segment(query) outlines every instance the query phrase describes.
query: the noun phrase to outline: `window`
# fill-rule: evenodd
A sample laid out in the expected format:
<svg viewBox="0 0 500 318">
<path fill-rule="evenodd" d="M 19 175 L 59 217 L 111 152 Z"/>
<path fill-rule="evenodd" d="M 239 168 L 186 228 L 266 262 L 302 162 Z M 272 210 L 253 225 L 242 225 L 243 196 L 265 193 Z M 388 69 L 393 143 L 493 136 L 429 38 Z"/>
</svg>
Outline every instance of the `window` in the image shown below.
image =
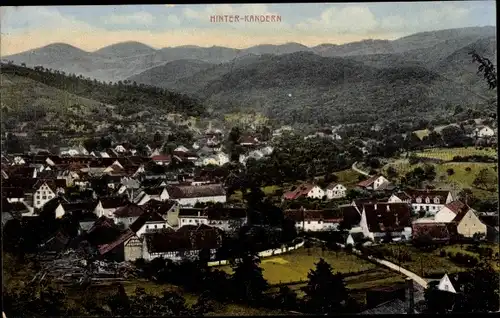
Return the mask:
<svg viewBox="0 0 500 318">
<path fill-rule="evenodd" d="M 440 202 L 439 198 L 437 196 L 435 199 L 434 197 L 434 202 L 435 204 L 439 204 Z"/>
<path fill-rule="evenodd" d="M 445 285 L 444 288 L 447 292 L 449 290 L 449 286 L 447 285 Z"/>
<path fill-rule="evenodd" d="M 43 200 L 47 199 L 47 196 L 42 196 L 42 199 L 45 199 Z"/>
<path fill-rule="evenodd" d="M 154 225 L 155 230 L 157 227 L 157 225 Z"/>
<path fill-rule="evenodd" d="M 309 224 L 311 224 L 311 221 L 306 222 Z"/>
<path fill-rule="evenodd" d="M 191 220 L 190 218 L 189 223 L 192 223 L 192 219 Z"/>
<path fill-rule="evenodd" d="M 36 199 L 40 199 L 40 195 L 38 195 L 37 194 Z"/>
<path fill-rule="evenodd" d="M 40 201 L 36 201 L 37 203 L 38 206 L 40 203 Z"/>
<path fill-rule="evenodd" d="M 146 225 L 146 229 L 149 229 L 149 225 Z"/>
<path fill-rule="evenodd" d="M 430 198 L 427 197 L 425 202 L 428 203 L 430 203 Z"/>
<path fill-rule="evenodd" d="M 429 206 L 426 206 L 426 210 L 429 211 Z"/>
<path fill-rule="evenodd" d="M 132 222 L 132 218 L 129 218 L 129 222 Z"/>
</svg>

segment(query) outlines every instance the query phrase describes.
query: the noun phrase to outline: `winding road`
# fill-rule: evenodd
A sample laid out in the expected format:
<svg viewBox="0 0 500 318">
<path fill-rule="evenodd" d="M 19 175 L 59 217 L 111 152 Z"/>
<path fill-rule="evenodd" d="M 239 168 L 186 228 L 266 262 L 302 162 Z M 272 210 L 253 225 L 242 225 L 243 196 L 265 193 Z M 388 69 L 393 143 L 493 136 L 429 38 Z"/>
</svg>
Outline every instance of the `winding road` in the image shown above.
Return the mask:
<svg viewBox="0 0 500 318">
<path fill-rule="evenodd" d="M 351 169 L 358 173 L 366 176 L 370 177 L 370 174 L 357 168 L 356 165 L 359 162 L 354 162 L 352 165 Z"/>
</svg>

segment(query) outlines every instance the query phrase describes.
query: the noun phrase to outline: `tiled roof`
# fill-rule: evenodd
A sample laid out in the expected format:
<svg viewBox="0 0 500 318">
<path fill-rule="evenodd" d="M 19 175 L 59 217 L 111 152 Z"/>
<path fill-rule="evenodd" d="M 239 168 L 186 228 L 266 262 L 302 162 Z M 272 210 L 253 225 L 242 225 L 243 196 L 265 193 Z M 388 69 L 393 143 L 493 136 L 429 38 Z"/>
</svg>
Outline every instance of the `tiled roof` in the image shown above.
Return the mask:
<svg viewBox="0 0 500 318">
<path fill-rule="evenodd" d="M 316 186 L 313 184 L 304 183 L 304 184 L 299 185 L 295 190 L 284 193 L 283 198 L 290 200 L 294 200 L 302 196 L 305 196 Z"/>
<path fill-rule="evenodd" d="M 395 231 L 402 230 L 406 227 L 411 227 L 411 208 L 408 204 L 402 203 L 378 203 L 376 204 L 365 204 L 363 208 L 365 212 L 368 226 L 370 232 L 376 232 Z"/>
<path fill-rule="evenodd" d="M 417 203 L 416 200 L 417 198 L 421 198 L 423 203 L 425 202 L 426 198 L 429 198 L 431 203 L 433 203 L 434 198 L 438 197 L 440 204 L 444 204 L 450 191 L 442 190 L 418 189 L 410 189 L 404 191 L 407 195 L 411 197 L 412 204 L 413 203 Z"/>
<path fill-rule="evenodd" d="M 456 214 L 460 213 L 466 206 L 463 202 L 459 200 L 455 200 L 445 205 L 447 208 Z"/>
<path fill-rule="evenodd" d="M 156 200 L 152 199 L 153 200 L 150 200 L 141 207 L 146 211 L 153 211 L 158 213 L 162 215 L 167 214 L 167 212 L 171 210 L 177 203 L 177 202 L 173 200 L 161 201 Z"/>
<path fill-rule="evenodd" d="M 204 197 L 217 196 L 222 196 L 226 195 L 224 187 L 220 184 L 209 184 L 211 185 L 188 186 L 171 186 L 167 187 L 167 191 L 171 199 L 192 198 Z"/>
<path fill-rule="evenodd" d="M 351 205 L 347 206 L 343 206 L 339 207 L 340 212 L 342 216 L 343 220 L 346 225 L 346 226 L 351 227 L 355 226 L 359 224 L 361 220 L 361 216 L 356 207 L 355 207 Z"/>
<path fill-rule="evenodd" d="M 360 187 L 367 187 L 373 184 L 380 176 L 378 175 L 374 176 L 373 176 L 367 179 L 362 181 L 357 184 Z"/>
<path fill-rule="evenodd" d="M 118 218 L 131 217 L 138 217 L 142 215 L 145 211 L 144 209 L 137 205 L 133 203 L 130 203 L 125 206 L 123 206 L 119 208 L 114 212 L 114 216 Z"/>
<path fill-rule="evenodd" d="M 182 250 L 197 250 L 205 248 L 207 249 L 211 249 L 219 247 L 222 241 L 222 231 L 216 228 L 206 226 L 202 229 L 186 231 L 179 231 L 167 233 L 166 232 L 150 233 L 145 234 L 145 238 L 149 253 L 159 253 Z"/>
<path fill-rule="evenodd" d="M 166 221 L 162 216 L 155 212 L 147 212 L 149 213 L 144 213 L 140 215 L 138 219 L 131 224 L 129 228 L 132 232 L 137 233 L 146 223 L 151 222 L 161 222 L 166 223 Z"/>
<path fill-rule="evenodd" d="M 127 240 L 136 234 L 128 228 L 127 230 L 123 231 L 116 239 L 111 242 L 107 244 L 99 245 L 98 248 L 100 255 L 103 255 L 111 251 L 118 246 L 122 244 Z"/>
<path fill-rule="evenodd" d="M 158 187 L 154 188 L 148 188 L 144 189 L 144 192 L 149 195 L 152 195 L 157 196 L 161 194 L 165 188 L 166 187 Z"/>
<path fill-rule="evenodd" d="M 284 215 L 289 218 L 297 222 L 306 221 L 327 221 L 329 220 L 340 221 L 343 219 L 338 215 L 340 214 L 330 210 L 309 210 L 293 209 L 289 209 L 284 211 Z"/>
<path fill-rule="evenodd" d="M 106 197 L 104 198 L 100 198 L 99 200 L 101 203 L 103 208 L 106 209 L 116 208 L 124 206 L 130 202 L 124 197 Z"/>
<path fill-rule="evenodd" d="M 429 235 L 433 240 L 449 240 L 456 232 L 456 225 L 449 223 L 430 222 L 428 223 L 419 222 L 412 224 L 412 234 L 413 238 L 417 238 L 423 236 Z"/>
<path fill-rule="evenodd" d="M 151 160 L 156 161 L 163 161 L 170 162 L 172 159 L 170 155 L 158 155 L 151 157 Z"/>
</svg>

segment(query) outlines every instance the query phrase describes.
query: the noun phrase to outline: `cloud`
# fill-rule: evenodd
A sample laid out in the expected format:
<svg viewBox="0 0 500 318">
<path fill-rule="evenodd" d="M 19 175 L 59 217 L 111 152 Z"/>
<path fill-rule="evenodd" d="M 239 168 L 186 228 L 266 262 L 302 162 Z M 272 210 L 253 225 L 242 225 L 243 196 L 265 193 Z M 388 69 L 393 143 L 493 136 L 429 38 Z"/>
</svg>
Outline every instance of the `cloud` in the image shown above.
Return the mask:
<svg viewBox="0 0 500 318">
<path fill-rule="evenodd" d="M 148 25 L 154 22 L 155 18 L 151 13 L 145 12 L 136 12 L 131 14 L 121 15 L 114 14 L 109 16 L 103 17 L 103 22 L 107 24 L 123 25 L 132 24 L 137 24 Z"/>
<path fill-rule="evenodd" d="M 180 25 L 181 23 L 180 19 L 175 15 L 168 15 L 167 17 L 167 21 L 172 24 L 176 25 Z"/>
<path fill-rule="evenodd" d="M 57 9 L 52 9 L 45 7 L 29 6 L 31 7 L 10 7 L 4 8 L 3 16 L 1 20 L 1 24 L 2 34 L 23 32 L 28 32 L 42 28 L 64 28 L 69 30 L 90 31 L 93 27 L 82 21 L 62 15 Z"/>
</svg>

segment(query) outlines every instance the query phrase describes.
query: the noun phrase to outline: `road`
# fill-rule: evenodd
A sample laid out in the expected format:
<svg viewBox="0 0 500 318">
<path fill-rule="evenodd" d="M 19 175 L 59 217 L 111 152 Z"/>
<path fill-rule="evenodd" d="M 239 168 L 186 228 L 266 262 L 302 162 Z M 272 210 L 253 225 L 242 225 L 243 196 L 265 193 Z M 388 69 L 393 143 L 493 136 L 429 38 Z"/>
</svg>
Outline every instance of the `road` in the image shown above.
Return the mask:
<svg viewBox="0 0 500 318">
<path fill-rule="evenodd" d="M 351 168 L 356 172 L 366 176 L 370 177 L 370 174 L 357 168 L 356 165 L 359 162 L 355 162 L 353 163 Z"/>
</svg>

